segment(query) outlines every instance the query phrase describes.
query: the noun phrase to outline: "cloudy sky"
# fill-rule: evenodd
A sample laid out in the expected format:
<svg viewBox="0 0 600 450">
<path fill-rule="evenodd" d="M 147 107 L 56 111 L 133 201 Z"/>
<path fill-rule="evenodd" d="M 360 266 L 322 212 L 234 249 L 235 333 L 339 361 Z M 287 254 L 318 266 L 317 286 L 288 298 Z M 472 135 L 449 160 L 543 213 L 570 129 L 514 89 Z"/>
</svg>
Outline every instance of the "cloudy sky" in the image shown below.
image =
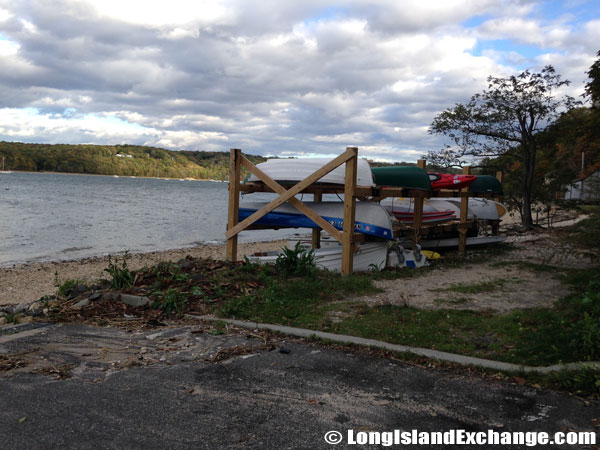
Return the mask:
<svg viewBox="0 0 600 450">
<path fill-rule="evenodd" d="M 586 74 L 600 47 L 600 1 L 481 0 L 357 0 L 353 1 L 303 0 L 0 0 L 0 140 L 51 143 L 142 144 L 174 149 L 225 151 L 235 147 L 257 155 L 337 155 L 347 146 L 358 146 L 361 156 L 383 160 L 410 161 L 443 145 L 443 138 L 426 134 L 434 115 L 485 88 L 487 75 L 506 76 L 551 64 L 572 83 L 567 92 L 576 97 L 583 92 Z"/>
</svg>

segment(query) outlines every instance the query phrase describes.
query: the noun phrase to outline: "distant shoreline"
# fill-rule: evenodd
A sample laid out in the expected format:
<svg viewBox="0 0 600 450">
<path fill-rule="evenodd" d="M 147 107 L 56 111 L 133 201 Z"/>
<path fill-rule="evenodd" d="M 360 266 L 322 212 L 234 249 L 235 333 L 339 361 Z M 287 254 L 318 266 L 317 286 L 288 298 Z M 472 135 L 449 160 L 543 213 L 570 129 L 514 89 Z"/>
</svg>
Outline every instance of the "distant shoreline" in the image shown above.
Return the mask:
<svg viewBox="0 0 600 450">
<path fill-rule="evenodd" d="M 50 174 L 69 175 L 92 176 L 116 177 L 121 178 L 129 178 L 152 179 L 173 180 L 196 181 L 219 182 L 228 182 L 227 180 L 205 179 L 199 179 L 190 177 L 184 178 L 158 177 L 142 176 L 128 175 L 106 174 L 93 174 L 89 173 L 67 172 L 45 171 L 32 171 L 14 170 L 13 170 L 3 172 L 5 173 L 16 173 L 39 174 Z"/>
</svg>

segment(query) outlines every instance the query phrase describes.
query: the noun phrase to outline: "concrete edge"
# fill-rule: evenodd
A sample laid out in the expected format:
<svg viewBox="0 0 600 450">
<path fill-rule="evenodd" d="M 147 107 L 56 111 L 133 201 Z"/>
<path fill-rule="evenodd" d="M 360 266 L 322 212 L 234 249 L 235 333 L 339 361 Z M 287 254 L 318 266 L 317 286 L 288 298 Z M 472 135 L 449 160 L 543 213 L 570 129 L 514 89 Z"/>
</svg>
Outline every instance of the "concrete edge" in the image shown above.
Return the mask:
<svg viewBox="0 0 600 450">
<path fill-rule="evenodd" d="M 395 352 L 408 352 L 418 355 L 442 361 L 465 365 L 470 365 L 489 369 L 512 372 L 524 372 L 531 373 L 536 372 L 544 374 L 553 372 L 586 368 L 600 369 L 600 362 L 579 362 L 553 365 L 549 366 L 528 366 L 467 356 L 429 349 L 389 343 L 377 340 L 345 335 L 279 325 L 267 324 L 230 319 L 224 319 L 206 315 L 201 316 L 186 314 L 186 317 L 209 321 L 219 321 L 250 329 L 265 329 L 303 338 L 316 337 L 342 343 L 376 347 Z"/>
</svg>

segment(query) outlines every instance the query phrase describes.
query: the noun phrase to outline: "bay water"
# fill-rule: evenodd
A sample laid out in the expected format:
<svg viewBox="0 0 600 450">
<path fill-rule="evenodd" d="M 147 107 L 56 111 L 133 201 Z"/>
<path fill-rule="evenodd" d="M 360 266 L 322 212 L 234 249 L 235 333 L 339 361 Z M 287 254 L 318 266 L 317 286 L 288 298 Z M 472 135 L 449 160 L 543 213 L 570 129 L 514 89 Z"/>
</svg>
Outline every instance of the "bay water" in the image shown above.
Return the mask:
<svg viewBox="0 0 600 450">
<path fill-rule="evenodd" d="M 221 182 L 46 173 L 11 172 L 0 174 L 0 266 L 36 261 L 67 260 L 117 253 L 127 250 L 134 252 L 146 252 L 188 247 L 204 243 L 224 243 L 227 216 L 228 196 L 227 183 Z M 279 239 L 298 232 L 297 230 L 259 230 L 241 232 L 239 242 L 251 242 Z M 273 194 L 251 194 L 248 199 L 252 201 L 272 200 Z"/>
</svg>

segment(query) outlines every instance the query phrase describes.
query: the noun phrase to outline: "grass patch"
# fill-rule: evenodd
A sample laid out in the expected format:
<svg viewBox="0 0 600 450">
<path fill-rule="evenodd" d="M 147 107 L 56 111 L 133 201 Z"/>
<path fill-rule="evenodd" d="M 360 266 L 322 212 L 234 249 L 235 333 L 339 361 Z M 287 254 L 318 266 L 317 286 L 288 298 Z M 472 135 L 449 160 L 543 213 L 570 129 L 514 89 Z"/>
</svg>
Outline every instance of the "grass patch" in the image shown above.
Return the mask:
<svg viewBox="0 0 600 450">
<path fill-rule="evenodd" d="M 567 231 L 571 233 L 574 241 L 581 246 L 598 251 L 600 248 L 600 240 L 598 237 L 600 234 L 600 213 L 593 213 L 587 218 L 568 228 Z"/>
<path fill-rule="evenodd" d="M 350 295 L 360 295 L 380 292 L 373 284 L 373 280 L 366 275 L 342 276 L 336 273 L 325 271 L 316 271 L 311 277 L 289 277 L 283 276 L 269 266 L 259 268 L 258 277 L 263 288 L 250 295 L 246 295 L 228 302 L 221 308 L 220 313 L 225 316 L 273 323 L 290 324 L 305 327 L 316 327 L 321 329 L 328 327 L 327 312 L 332 305 L 328 305 L 331 301 Z"/>
<path fill-rule="evenodd" d="M 598 395 L 600 392 L 600 370 L 593 368 L 582 368 L 577 370 L 566 370 L 547 374 L 531 373 L 522 375 L 527 382 L 545 388 L 566 391 L 579 395 Z"/>
<path fill-rule="evenodd" d="M 580 205 L 579 208 L 584 212 L 590 214 L 599 214 L 600 216 L 600 205 Z"/>
</svg>

